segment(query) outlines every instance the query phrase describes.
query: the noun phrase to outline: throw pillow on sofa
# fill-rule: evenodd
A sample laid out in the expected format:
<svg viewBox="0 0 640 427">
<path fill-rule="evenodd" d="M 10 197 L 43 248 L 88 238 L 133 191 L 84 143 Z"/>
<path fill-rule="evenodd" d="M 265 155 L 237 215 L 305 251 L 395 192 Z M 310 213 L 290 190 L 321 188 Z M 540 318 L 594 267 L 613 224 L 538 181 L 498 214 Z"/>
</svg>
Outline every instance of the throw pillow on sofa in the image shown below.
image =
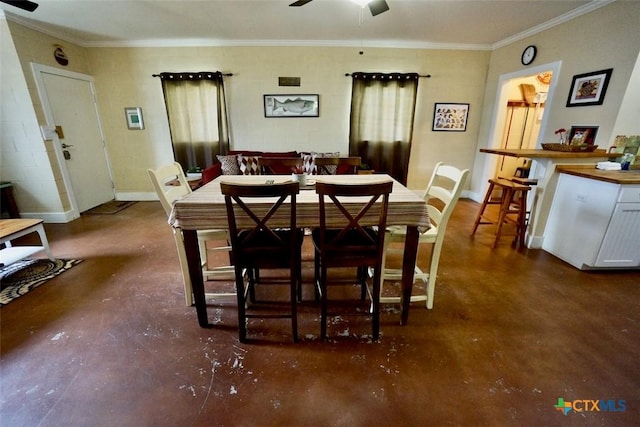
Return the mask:
<svg viewBox="0 0 640 427">
<path fill-rule="evenodd" d="M 303 168 L 304 172 L 308 175 L 313 175 L 317 174 L 317 169 L 315 163 L 316 154 L 306 153 L 301 153 L 301 156 L 303 160 Z"/>
<path fill-rule="evenodd" d="M 260 175 L 260 167 L 258 162 L 259 156 L 246 156 L 241 154 L 237 156 L 237 161 L 239 166 L 240 174 L 247 175 Z"/>
<path fill-rule="evenodd" d="M 311 154 L 316 156 L 317 157 L 328 158 L 340 157 L 340 152 L 330 152 L 318 153 L 312 152 Z M 337 174 L 337 166 L 335 165 L 327 165 L 324 169 L 326 170 L 321 171 L 321 174 L 328 174 L 333 175 Z"/>
<path fill-rule="evenodd" d="M 221 165 L 222 173 L 225 175 L 240 175 L 240 170 L 238 162 L 237 155 L 227 155 L 225 156 L 221 155 L 217 155 L 217 158 Z"/>
</svg>

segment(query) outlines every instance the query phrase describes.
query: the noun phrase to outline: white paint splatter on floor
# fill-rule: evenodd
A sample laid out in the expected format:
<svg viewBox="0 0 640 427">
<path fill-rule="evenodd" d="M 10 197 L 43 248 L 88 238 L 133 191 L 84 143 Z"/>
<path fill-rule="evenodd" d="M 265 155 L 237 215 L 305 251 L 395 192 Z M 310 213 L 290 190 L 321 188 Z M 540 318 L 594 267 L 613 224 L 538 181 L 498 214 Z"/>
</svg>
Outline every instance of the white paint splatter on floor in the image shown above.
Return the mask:
<svg viewBox="0 0 640 427">
<path fill-rule="evenodd" d="M 51 341 L 55 341 L 59 340 L 65 336 L 65 332 L 59 332 L 51 338 Z"/>
</svg>

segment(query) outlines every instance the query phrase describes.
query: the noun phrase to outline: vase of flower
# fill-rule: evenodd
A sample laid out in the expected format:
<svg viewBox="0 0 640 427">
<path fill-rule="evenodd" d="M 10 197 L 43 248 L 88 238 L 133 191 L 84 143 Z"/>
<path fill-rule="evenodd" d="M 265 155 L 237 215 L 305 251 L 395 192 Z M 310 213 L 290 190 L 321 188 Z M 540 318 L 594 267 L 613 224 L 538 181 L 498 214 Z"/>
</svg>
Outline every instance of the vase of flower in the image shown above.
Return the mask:
<svg viewBox="0 0 640 427">
<path fill-rule="evenodd" d="M 555 131 L 556 136 L 557 135 L 559 135 L 559 140 L 560 144 L 565 144 L 567 143 L 567 139 L 566 130 L 567 129 L 561 128 Z"/>
</svg>

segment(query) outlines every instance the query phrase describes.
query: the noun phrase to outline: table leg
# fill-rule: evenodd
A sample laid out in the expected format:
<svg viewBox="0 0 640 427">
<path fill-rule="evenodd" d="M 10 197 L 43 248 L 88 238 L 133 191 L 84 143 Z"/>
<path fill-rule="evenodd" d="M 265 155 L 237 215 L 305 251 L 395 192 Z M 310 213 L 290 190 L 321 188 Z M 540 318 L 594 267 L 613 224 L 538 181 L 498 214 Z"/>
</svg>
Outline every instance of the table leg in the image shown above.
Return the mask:
<svg viewBox="0 0 640 427">
<path fill-rule="evenodd" d="M 408 321 L 408 317 L 411 299 L 415 267 L 418 245 L 418 230 L 416 226 L 407 226 L 402 267 L 402 293 L 401 304 L 402 308 L 401 315 L 401 325 L 406 325 Z"/>
<path fill-rule="evenodd" d="M 191 282 L 198 321 L 201 327 L 209 327 L 206 306 L 206 302 L 200 255 L 198 242 L 197 231 L 193 230 L 182 230 L 184 238 L 184 242 L 187 261 Z"/>
<path fill-rule="evenodd" d="M 46 233 L 42 224 L 42 223 L 37 225 L 35 230 L 38 234 L 40 238 L 43 249 L 45 252 L 48 258 L 53 261 L 55 259 L 50 249 Z"/>
</svg>

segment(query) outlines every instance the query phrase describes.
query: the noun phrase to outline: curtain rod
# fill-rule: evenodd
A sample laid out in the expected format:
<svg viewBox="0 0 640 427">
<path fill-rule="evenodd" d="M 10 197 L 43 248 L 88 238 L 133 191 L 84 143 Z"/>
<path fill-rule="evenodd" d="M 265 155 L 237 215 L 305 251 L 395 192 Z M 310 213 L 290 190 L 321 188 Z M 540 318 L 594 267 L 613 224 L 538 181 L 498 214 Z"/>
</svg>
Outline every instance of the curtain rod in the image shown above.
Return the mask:
<svg viewBox="0 0 640 427">
<path fill-rule="evenodd" d="M 418 73 L 418 77 L 423 78 L 431 78 L 431 76 L 430 74 L 424 75 L 419 75 Z M 353 74 L 351 73 L 345 73 L 345 76 L 350 76 Z M 369 73 L 372 74 L 385 74 L 383 73 Z M 396 74 L 394 73 L 388 73 L 391 74 Z M 403 73 L 399 73 L 397 74 L 401 74 Z"/>
<path fill-rule="evenodd" d="M 177 72 L 172 74 L 200 74 L 205 72 L 195 72 L 191 73 L 183 72 Z M 233 76 L 233 73 L 219 73 L 223 76 Z M 159 77 L 162 75 L 158 74 L 152 74 L 152 77 Z M 210 73 L 214 74 L 217 72 L 212 72 Z"/>
</svg>

